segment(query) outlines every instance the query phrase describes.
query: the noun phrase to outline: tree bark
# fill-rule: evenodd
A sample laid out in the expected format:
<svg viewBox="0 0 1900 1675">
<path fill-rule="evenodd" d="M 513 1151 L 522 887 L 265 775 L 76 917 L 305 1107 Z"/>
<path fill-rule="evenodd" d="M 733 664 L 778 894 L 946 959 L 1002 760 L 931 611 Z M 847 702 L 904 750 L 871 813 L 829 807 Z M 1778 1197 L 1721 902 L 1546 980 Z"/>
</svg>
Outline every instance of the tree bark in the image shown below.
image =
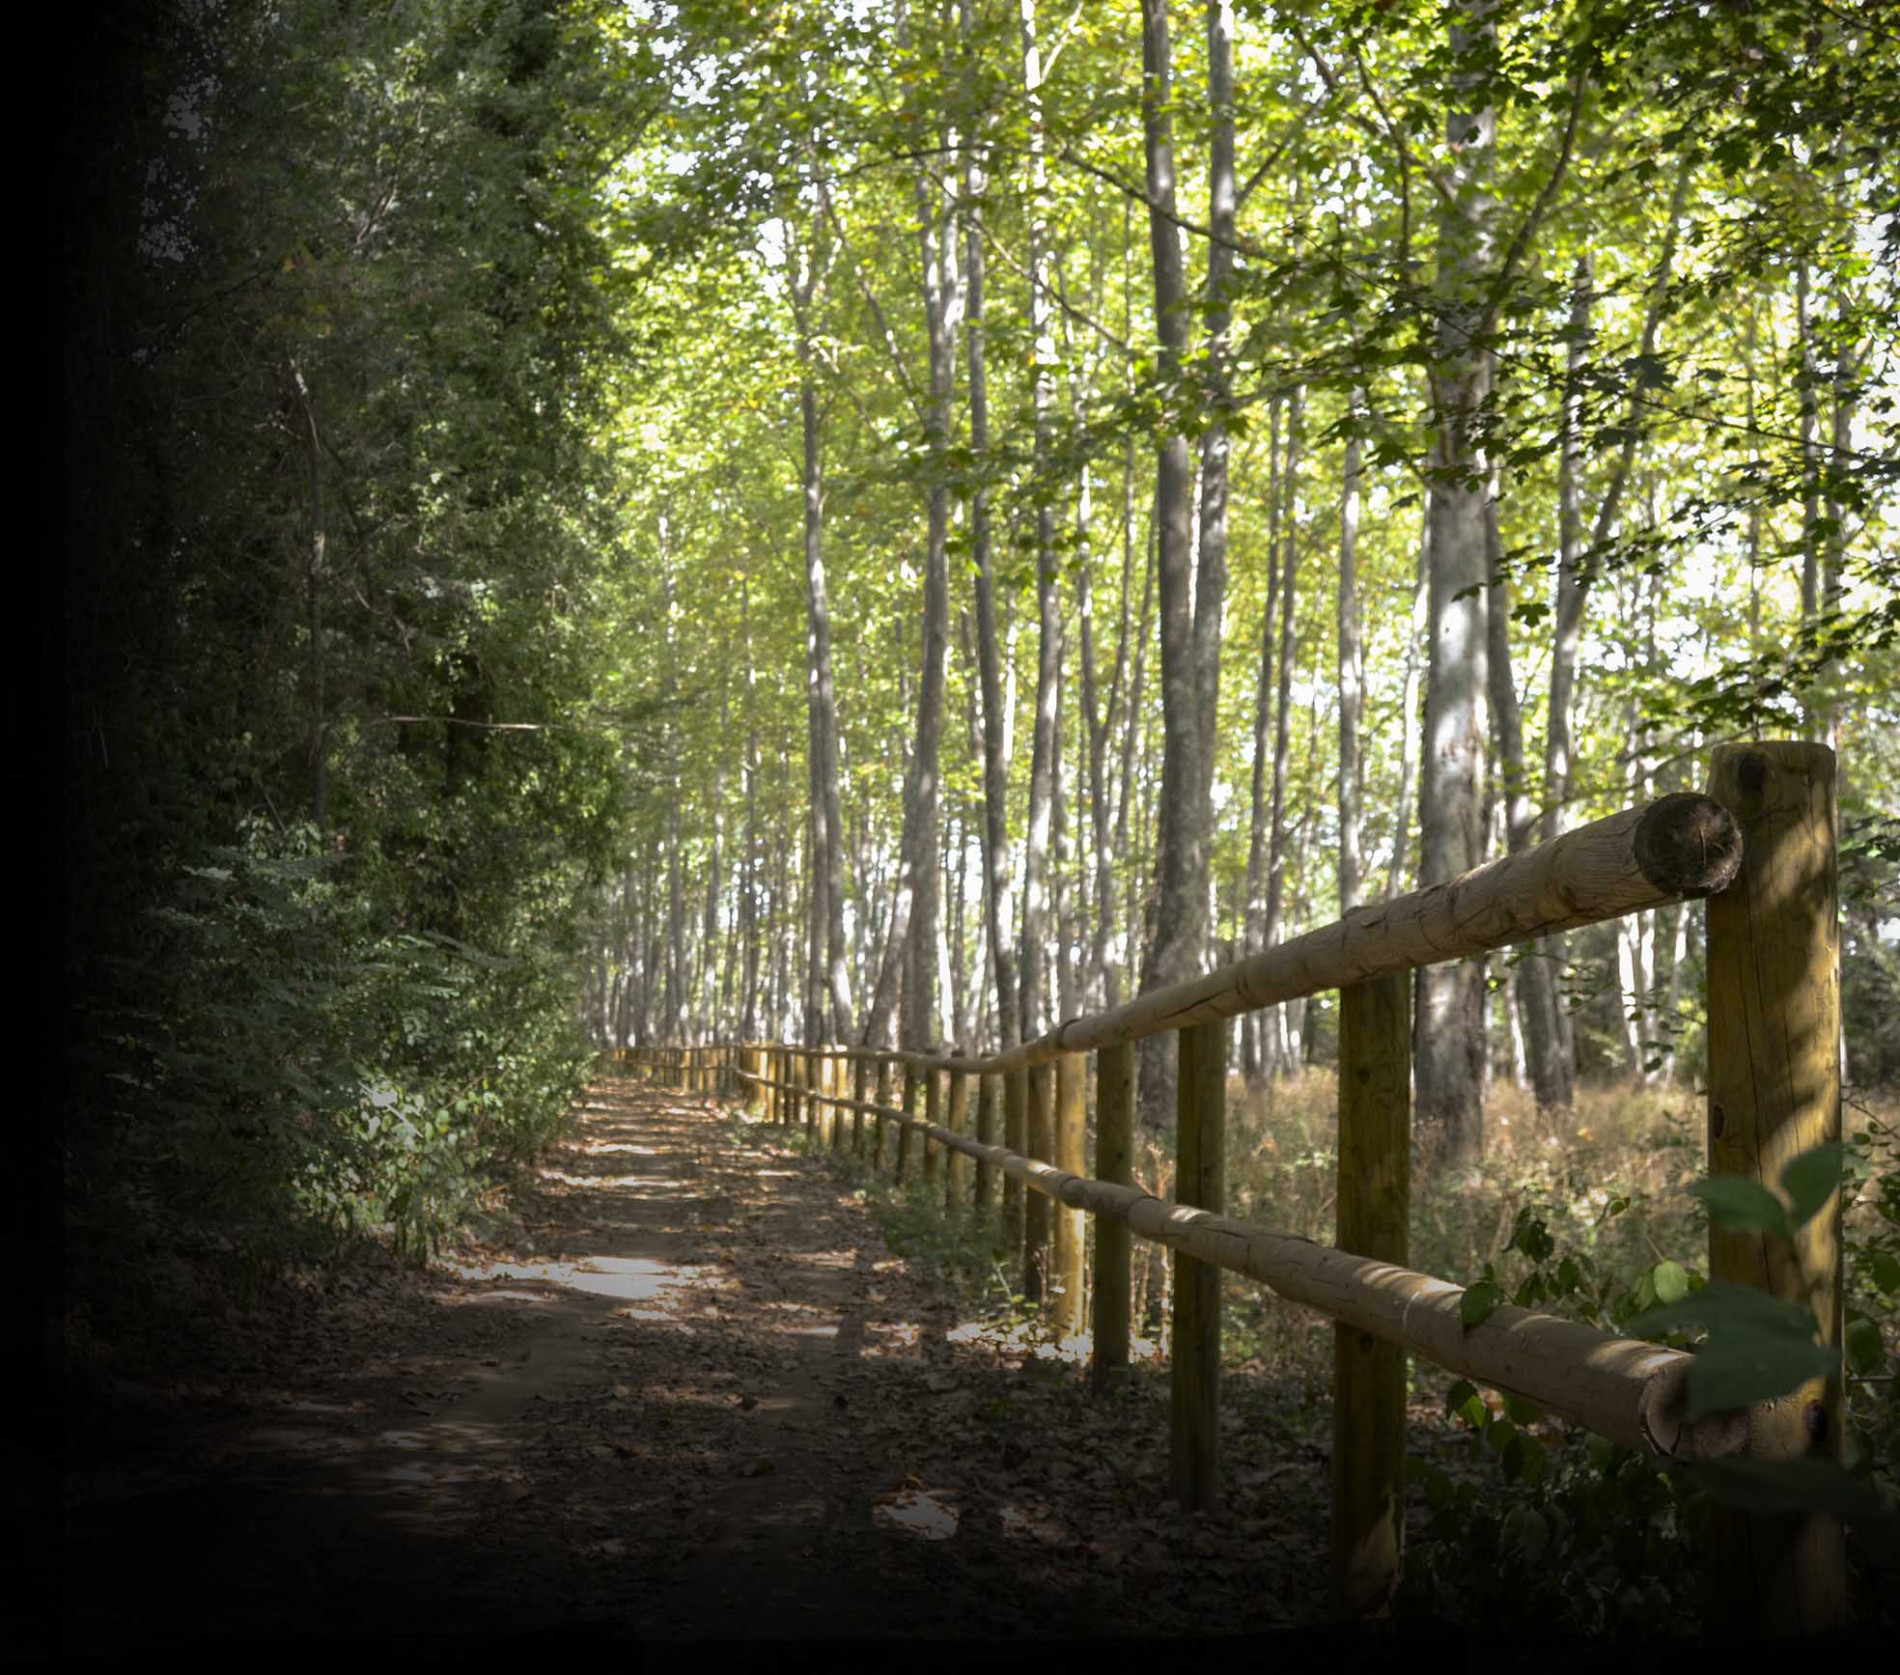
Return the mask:
<svg viewBox="0 0 1900 1675">
<path fill-rule="evenodd" d="M 1512 668 L 1509 635 L 1510 585 L 1502 576 L 1502 545 L 1495 493 L 1484 512 L 1488 570 L 1494 578 L 1486 609 L 1487 661 L 1493 729 L 1503 801 L 1506 853 L 1517 854 L 1534 846 L 1537 825 L 1524 758 L 1521 712 Z M 1512 969 L 1510 1000 L 1521 1026 L 1524 1064 L 1537 1103 L 1546 1110 L 1569 1107 L 1572 1095 L 1569 1064 L 1557 1036 L 1555 987 L 1550 963 L 1535 949 Z"/>
<path fill-rule="evenodd" d="M 1436 287 L 1441 311 L 1431 372 L 1436 440 L 1431 507 L 1430 638 L 1421 762 L 1421 878 L 1428 885 L 1445 882 L 1476 866 L 1482 854 L 1481 806 L 1486 738 L 1485 546 L 1484 515 L 1488 461 L 1483 425 L 1489 383 L 1486 347 L 1475 338 L 1484 317 L 1483 288 L 1492 255 L 1491 159 L 1495 117 L 1490 107 L 1470 108 L 1485 76 L 1477 66 L 1493 29 L 1493 0 L 1481 0 L 1451 22 L 1452 107 L 1446 121 L 1448 193 L 1440 213 Z M 1471 962 L 1427 966 L 1420 974 L 1414 1045 L 1419 1123 L 1439 1136 L 1448 1162 L 1469 1163 L 1482 1153 L 1483 991 L 1481 969 Z"/>
<path fill-rule="evenodd" d="M 978 673 L 982 704 L 981 754 L 984 806 L 982 829 L 983 900 L 1002 1046 L 1012 1046 L 1021 1038 L 1010 905 L 1011 862 L 1007 817 L 1009 759 L 1007 718 L 999 654 L 989 492 L 985 476 L 990 446 L 984 307 L 985 262 L 982 221 L 982 194 L 987 181 L 983 148 L 972 143 L 966 166 L 966 337 L 971 445 L 976 470 L 971 512 Z"/>
<path fill-rule="evenodd" d="M 1284 513 L 1282 524 L 1283 555 L 1279 593 L 1280 622 L 1276 688 L 1276 711 L 1263 946 L 1271 946 L 1281 935 L 1284 907 L 1287 841 L 1285 810 L 1289 771 L 1292 673 L 1297 651 L 1296 587 L 1299 558 L 1298 525 L 1298 475 L 1304 392 L 1296 388 L 1289 403 L 1283 487 Z M 1266 1064 L 1275 1073 L 1288 1074 L 1294 1067 L 1291 1033 L 1285 1007 L 1277 1007 L 1261 1015 L 1267 1032 Z"/>
<path fill-rule="evenodd" d="M 1357 578 L 1357 542 L 1360 502 L 1361 441 L 1355 429 L 1346 439 L 1343 462 L 1338 597 L 1339 778 L 1338 783 L 1339 846 L 1338 857 L 1338 896 L 1341 915 L 1361 904 L 1363 871 L 1360 827 L 1362 796 L 1362 768 L 1358 733 L 1363 705 L 1364 660 Z M 1358 399 L 1355 393 L 1348 420 L 1358 418 Z"/>
</svg>

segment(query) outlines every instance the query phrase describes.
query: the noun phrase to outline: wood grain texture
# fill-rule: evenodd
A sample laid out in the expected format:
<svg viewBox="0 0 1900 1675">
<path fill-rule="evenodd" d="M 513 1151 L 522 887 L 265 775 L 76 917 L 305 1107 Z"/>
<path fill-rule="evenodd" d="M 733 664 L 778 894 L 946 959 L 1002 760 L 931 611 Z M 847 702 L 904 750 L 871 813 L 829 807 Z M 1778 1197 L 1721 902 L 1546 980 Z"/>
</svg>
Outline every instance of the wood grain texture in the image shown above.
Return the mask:
<svg viewBox="0 0 1900 1675">
<path fill-rule="evenodd" d="M 903 1066 L 902 1116 L 906 1119 L 898 1129 L 894 1174 L 895 1180 L 901 1184 L 906 1178 L 909 1167 L 914 1124 L 912 1120 L 916 1114 L 918 1088 L 921 1074 L 917 1067 L 907 1062 Z"/>
<path fill-rule="evenodd" d="M 991 1074 L 979 1078 L 976 1121 L 976 1138 L 984 1146 L 998 1144 L 999 1094 L 999 1079 Z M 980 1212 L 988 1212 L 995 1204 L 998 1175 L 987 1159 L 979 1158 L 975 1164 L 975 1205 Z"/>
<path fill-rule="evenodd" d="M 945 1152 L 943 1163 L 946 1208 L 954 1213 L 968 1204 L 970 1162 L 960 1150 L 952 1149 Z M 964 1072 L 950 1072 L 948 1083 L 945 1125 L 951 1133 L 961 1136 L 967 1132 L 967 1100 L 968 1078 Z"/>
<path fill-rule="evenodd" d="M 1051 1286 L 1054 1322 L 1059 1337 L 1071 1337 L 1081 1332 L 1084 1320 L 1084 1268 L 1086 1241 L 1086 1211 L 1062 1204 L 1053 1211 Z M 1055 1165 L 1076 1174 L 1086 1174 L 1086 1060 L 1079 1056 L 1066 1056 L 1055 1063 L 1053 1158 Z"/>
<path fill-rule="evenodd" d="M 1358 1327 L 1335 1324 L 1332 1470 L 1332 1576 L 1335 1613 L 1348 1621 L 1387 1614 L 1399 1577 L 1403 1545 L 1407 1357 L 1403 1345 Z M 1390 975 L 1349 986 L 1340 992 L 1339 1055 L 1339 1128 L 1335 1243 L 1338 1249 L 1402 1266 L 1409 1256 L 1410 1119 L 1410 985 L 1404 975 Z"/>
<path fill-rule="evenodd" d="M 1026 1302 L 1039 1307 L 1048 1296 L 1052 1219 L 1047 1196 L 1031 1193 L 1024 1202 L 1023 1265 L 1023 1295 Z M 1027 1076 L 1027 1114 L 1026 1151 L 1032 1158 L 1045 1163 L 1053 1163 L 1054 1065 L 1048 1064 L 1032 1067 Z"/>
<path fill-rule="evenodd" d="M 1112 1394 L 1127 1387 L 1132 1323 L 1131 1270 L 1131 1236 L 1126 1223 L 1116 1216 L 1098 1217 L 1095 1229 L 1095 1269 L 1091 1313 L 1093 1351 L 1091 1378 L 1095 1390 Z M 1132 1188 L 1134 1119 L 1136 1087 L 1134 1044 L 1121 1042 L 1097 1054 L 1097 1102 L 1096 1177 L 1111 1184 Z"/>
<path fill-rule="evenodd" d="M 1820 743 L 1778 742 L 1719 747 L 1712 758 L 1711 794 L 1733 814 L 1747 846 L 1740 876 L 1708 905 L 1708 1129 L 1710 1174 L 1740 1175 L 1773 1191 L 1791 1158 L 1841 1137 L 1838 878 L 1834 754 Z M 1842 1526 L 1829 1514 L 1754 1517 L 1718 1508 L 1711 1524 L 1710 1601 L 1714 1623 L 1751 1622 L 1762 1636 L 1821 1632 L 1847 1620 L 1846 1563 Z M 1769 1233 L 1710 1230 L 1710 1277 L 1746 1284 L 1813 1311 L 1819 1341 L 1838 1348 L 1842 1338 L 1841 1204 L 1839 1192 L 1789 1242 Z M 1809 1385 L 1755 1413 L 1749 1451 L 1763 1457 L 1841 1456 L 1841 1387 L 1838 1375 Z"/>
<path fill-rule="evenodd" d="M 1222 1484 L 1219 1418 L 1222 1267 L 1177 1244 L 1174 1254 L 1170 1369 L 1171 1425 L 1170 1474 L 1174 1498 L 1184 1510 L 1212 1510 L 1218 1503 Z M 1216 1213 L 1224 1208 L 1227 1028 L 1224 1020 L 1211 1020 L 1182 1031 L 1177 1091 L 1177 1189 L 1181 1204 Z"/>
<path fill-rule="evenodd" d="M 929 1131 L 941 1125 L 943 1114 L 943 1073 L 934 1069 L 927 1069 L 921 1072 L 925 1092 L 924 1109 L 926 1127 L 920 1134 L 923 1157 L 923 1179 L 928 1186 L 936 1181 L 941 1148 L 932 1141 Z"/>
<path fill-rule="evenodd" d="M 1016 1068 L 1003 1077 L 1004 1113 L 1003 1147 L 1013 1154 L 1027 1155 L 1028 1071 Z M 1026 1202 L 1024 1185 L 1020 1177 L 1005 1174 L 1002 1184 L 1002 1235 L 1006 1264 L 1012 1269 L 1021 1250 L 1025 1234 L 1024 1222 Z"/>
</svg>

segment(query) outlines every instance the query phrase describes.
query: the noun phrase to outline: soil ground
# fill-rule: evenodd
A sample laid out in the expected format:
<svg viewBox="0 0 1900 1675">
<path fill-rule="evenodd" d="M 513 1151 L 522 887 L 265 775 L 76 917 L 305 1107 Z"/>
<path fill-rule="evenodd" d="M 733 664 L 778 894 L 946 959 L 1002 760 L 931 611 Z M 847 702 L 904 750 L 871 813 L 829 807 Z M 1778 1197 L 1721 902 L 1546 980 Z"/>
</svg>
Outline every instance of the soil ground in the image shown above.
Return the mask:
<svg viewBox="0 0 1900 1675">
<path fill-rule="evenodd" d="M 1223 1512 L 1185 1517 L 1167 1498 L 1166 1375 L 1141 1370 L 1118 1401 L 1092 1400 L 1076 1363 L 959 1323 L 948 1293 L 888 1250 L 870 1210 L 827 1163 L 712 1101 L 614 1078 L 590 1091 L 576 1132 L 543 1166 L 511 1225 L 422 1277 L 390 1265 L 337 1276 L 301 1316 L 210 1376 L 114 1380 L 69 1410 L 62 1639 L 72 1657 L 192 1653 L 270 1644 L 463 1655 L 494 1647 L 729 1642 L 834 1655 L 881 1641 L 985 1640 L 997 1647 L 1115 1637 L 1261 1636 L 1275 1645 L 1335 1643 L 1325 1627 L 1327 1458 L 1324 1431 L 1228 1400 Z"/>
</svg>

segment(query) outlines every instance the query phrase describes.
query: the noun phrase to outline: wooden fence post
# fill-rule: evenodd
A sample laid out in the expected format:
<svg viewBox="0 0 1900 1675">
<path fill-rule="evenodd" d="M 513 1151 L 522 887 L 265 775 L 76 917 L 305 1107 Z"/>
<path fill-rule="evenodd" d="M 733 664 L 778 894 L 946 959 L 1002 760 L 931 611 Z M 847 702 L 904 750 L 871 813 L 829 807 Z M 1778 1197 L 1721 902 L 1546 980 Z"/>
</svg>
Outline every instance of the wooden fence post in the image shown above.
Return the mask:
<svg viewBox="0 0 1900 1675">
<path fill-rule="evenodd" d="M 1709 898 L 1707 913 L 1709 1171 L 1742 1176 L 1773 1190 L 1790 1158 L 1841 1136 L 1839 950 L 1834 754 L 1820 743 L 1775 742 L 1721 746 L 1714 751 L 1710 793 L 1735 816 L 1744 840 L 1740 873 L 1729 888 Z M 1711 1627 L 1753 1628 L 1762 1638 L 1826 1631 L 1847 1620 L 1845 1535 L 1837 1518 L 1822 1512 L 1756 1516 L 1720 1507 L 1713 1509 L 1709 1559 Z M 1814 1311 L 1820 1343 L 1839 1349 L 1842 1339 L 1841 1197 L 1837 1190 L 1790 1244 L 1766 1232 L 1710 1230 L 1710 1278 L 1744 1283 Z M 1756 1458 L 1841 1457 L 1842 1395 L 1839 1374 L 1807 1384 L 1755 1423 L 1749 1450 Z"/>
<path fill-rule="evenodd" d="M 860 1106 L 866 1102 L 870 1068 L 869 1061 L 861 1057 L 852 1059 L 853 1071 L 853 1101 Z M 861 1109 L 854 1109 L 852 1113 L 852 1152 L 855 1157 L 862 1158 L 864 1147 L 863 1120 L 865 1115 Z"/>
<path fill-rule="evenodd" d="M 1028 1070 L 1015 1070 L 1006 1073 L 1003 1079 L 1004 1109 L 1004 1148 L 1022 1154 L 1027 1147 Z M 1002 1229 L 1006 1263 L 1013 1266 L 1022 1251 L 1025 1234 L 1025 1187 L 1013 1176 L 1005 1176 L 1002 1186 Z"/>
<path fill-rule="evenodd" d="M 1092 1308 L 1093 1357 L 1091 1371 L 1093 1388 L 1105 1394 L 1127 1389 L 1131 1324 L 1131 1233 L 1124 1220 L 1098 1216 L 1095 1228 L 1095 1268 Z M 1133 1186 L 1132 1157 L 1136 1086 L 1133 1042 L 1101 1049 L 1097 1055 L 1097 1109 L 1096 1178 L 1123 1186 Z"/>
<path fill-rule="evenodd" d="M 946 1210 L 957 1211 L 967 1202 L 970 1160 L 961 1153 L 947 1148 L 944 1164 Z M 968 1132 L 967 1103 L 967 1075 L 963 1072 L 953 1070 L 950 1074 L 945 1126 L 960 1137 Z"/>
<path fill-rule="evenodd" d="M 1023 1206 L 1023 1296 L 1028 1304 L 1040 1306 L 1047 1298 L 1050 1281 L 1051 1200 L 1040 1192 L 1028 1191 Z M 1053 1162 L 1053 1108 L 1055 1100 L 1054 1066 L 1046 1063 L 1032 1067 L 1028 1073 L 1027 1090 L 1026 1155 L 1043 1162 Z"/>
<path fill-rule="evenodd" d="M 1212 1510 L 1219 1498 L 1221 1482 L 1219 1418 L 1222 1270 L 1174 1250 L 1171 1346 L 1171 1479 L 1174 1498 L 1183 1510 Z M 1227 1020 L 1217 1019 L 1179 1031 L 1176 1202 L 1220 1213 L 1225 1207 L 1225 1092 L 1227 1049 Z"/>
<path fill-rule="evenodd" d="M 1064 1204 L 1052 1205 L 1053 1239 L 1051 1274 L 1055 1328 L 1058 1339 L 1076 1336 L 1083 1328 L 1087 1212 Z M 1065 1054 L 1056 1061 L 1051 1162 L 1061 1169 L 1082 1177 L 1088 1174 L 1086 1151 L 1086 1099 L 1087 1057 L 1080 1054 Z"/>
<path fill-rule="evenodd" d="M 900 1125 L 897 1141 L 894 1178 L 900 1185 L 905 1180 L 912 1146 L 912 1129 L 908 1124 Z M 906 1061 L 904 1065 L 904 1075 L 901 1108 L 907 1117 L 914 1117 L 916 1113 L 918 1074 L 914 1066 Z"/>
<path fill-rule="evenodd" d="M 933 1125 L 942 1125 L 942 1072 L 933 1068 L 924 1072 L 925 1102 L 925 1121 Z M 934 1182 L 938 1173 L 940 1147 L 927 1135 L 923 1135 L 923 1178 L 927 1186 Z"/>
<path fill-rule="evenodd" d="M 828 1055 L 827 1093 L 837 1097 L 843 1097 L 845 1078 L 845 1060 L 834 1051 Z M 834 1154 L 842 1151 L 844 1130 L 843 1113 L 838 1106 L 827 1107 L 830 1125 L 830 1149 Z"/>
<path fill-rule="evenodd" d="M 1398 1581 L 1403 1551 L 1407 1356 L 1402 1346 L 1344 1324 L 1335 1324 L 1332 1465 L 1332 1571 L 1334 1612 L 1350 1620 L 1386 1614 Z M 1340 990 L 1336 1247 L 1404 1266 L 1408 1260 L 1410 1160 L 1410 1043 L 1408 978 L 1399 974 L 1363 981 Z"/>
<path fill-rule="evenodd" d="M 881 1107 L 888 1107 L 891 1099 L 891 1060 L 881 1056 L 876 1060 L 876 1074 L 874 1102 Z M 875 1120 L 872 1161 L 874 1168 L 882 1167 L 884 1162 L 886 1119 L 880 1111 Z"/>
<path fill-rule="evenodd" d="M 822 1069 L 822 1061 L 815 1050 L 806 1048 L 801 1055 L 801 1085 L 806 1091 L 805 1098 L 804 1127 L 807 1140 L 815 1143 L 819 1137 L 818 1128 L 820 1105 L 815 1095 L 819 1092 L 819 1079 Z"/>
<path fill-rule="evenodd" d="M 979 1079 L 976 1118 L 976 1134 L 980 1144 L 997 1145 L 997 1077 L 983 1074 Z M 994 1204 L 996 1172 L 986 1160 L 978 1159 L 975 1166 L 974 1202 L 979 1213 L 987 1212 Z"/>
</svg>

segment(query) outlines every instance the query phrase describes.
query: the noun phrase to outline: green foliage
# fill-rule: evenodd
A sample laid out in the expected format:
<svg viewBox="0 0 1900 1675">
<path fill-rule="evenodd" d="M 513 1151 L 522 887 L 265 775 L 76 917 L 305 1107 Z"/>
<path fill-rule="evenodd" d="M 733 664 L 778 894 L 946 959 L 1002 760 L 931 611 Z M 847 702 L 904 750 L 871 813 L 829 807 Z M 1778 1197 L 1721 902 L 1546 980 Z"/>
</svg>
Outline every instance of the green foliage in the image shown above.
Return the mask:
<svg viewBox="0 0 1900 1675">
<path fill-rule="evenodd" d="M 1426 1537 L 1407 1558 L 1406 1609 L 1453 1608 L 1461 1619 L 1493 1625 L 1555 1623 L 1579 1634 L 1659 1632 L 1671 1622 L 1695 1622 L 1695 1535 L 1712 1501 L 1759 1513 L 1825 1509 L 1847 1520 L 1862 1553 L 1890 1558 L 1896 1543 L 1895 1422 L 1891 1384 L 1874 1372 L 1875 1401 L 1853 1408 L 1860 1430 L 1848 1447 L 1849 1470 L 1822 1459 L 1717 1461 L 1670 1469 L 1597 1439 L 1534 1438 L 1522 1428 L 1537 1417 L 1510 1396 L 1496 1412 L 1470 1380 L 1457 1380 L 1446 1393 L 1446 1412 L 1470 1431 L 1472 1465 L 1502 1472 L 1502 1487 L 1457 1479 L 1422 1458 L 1407 1463 L 1429 1506 Z M 1620 1331 L 1695 1348 L 1687 1411 L 1691 1418 L 1768 1400 L 1841 1370 L 1841 1352 L 1819 1344 L 1813 1311 L 1740 1284 L 1713 1282 L 1667 1258 L 1623 1281 L 1604 1273 L 1587 1254 L 1560 1251 L 1541 1211 L 1520 1210 L 1508 1247 L 1529 1263 L 1508 1300 L 1570 1313 Z M 1782 1196 L 1734 1177 L 1711 1177 L 1688 1188 L 1719 1226 L 1788 1239 L 1862 1172 L 1857 1149 L 1828 1144 L 1792 1158 L 1780 1177 Z M 1886 1367 L 1883 1333 L 1873 1311 L 1900 1286 L 1900 1189 L 1891 1168 L 1877 1175 L 1872 1218 L 1847 1217 L 1849 1366 Z M 1488 1286 L 1495 1302 L 1508 1295 L 1490 1267 L 1465 1296 Z M 1869 1138 L 1892 1151 L 1892 1130 L 1876 1122 Z M 1605 1205 L 1605 1219 L 1628 1210 L 1620 1195 Z"/>
<path fill-rule="evenodd" d="M 72 1020 L 76 1083 L 66 1162 L 86 1286 L 117 1286 L 115 1250 L 232 1242 L 257 1256 L 349 1229 L 377 1231 L 418 1256 L 438 1244 L 469 1204 L 562 1121 L 584 1062 L 576 1005 L 583 914 L 605 874 L 623 814 L 623 751 L 641 729 L 598 714 L 608 682 L 613 469 L 596 444 L 618 374 L 632 365 L 595 181 L 644 120 L 633 55 L 607 8 L 445 0 L 395 9 L 235 2 L 215 7 L 114 9 L 93 27 L 100 114 L 69 161 L 92 195 L 73 229 L 77 333 L 72 366 L 69 640 L 73 647 L 63 830 L 70 834 L 68 983 L 85 1001 Z"/>
<path fill-rule="evenodd" d="M 187 868 L 170 898 L 150 911 L 159 935 L 125 975 L 144 1000 L 112 1018 L 102 1055 L 122 1129 L 113 1157 L 116 1188 L 101 1188 L 96 1214 L 141 1188 L 174 1216 L 269 1250 L 285 1229 L 313 1222 L 334 1232 L 387 1232 L 398 1248 L 421 1256 L 434 1248 L 511 1160 L 526 1160 L 554 1133 L 593 1058 L 573 1029 L 561 963 L 538 950 L 500 958 L 442 935 L 399 930 L 351 863 L 324 850 L 311 827 L 284 834 L 253 821 L 238 846 L 214 850 L 209 864 Z"/>
<path fill-rule="evenodd" d="M 1569 1636 L 1641 1639 L 1694 1634 L 1697 1626 L 1695 1552 L 1707 1505 L 1678 1472 L 1664 1472 L 1626 1448 L 1592 1439 L 1563 1441 L 1532 1434 L 1511 1413 L 1492 1414 L 1474 1388 L 1455 1385 L 1447 1406 L 1470 1431 L 1471 1454 L 1482 1474 L 1455 1473 L 1413 1456 L 1406 1471 L 1426 1507 L 1423 1538 L 1410 1545 L 1395 1611 L 1403 1617 L 1449 1618 L 1485 1635 Z"/>
</svg>

